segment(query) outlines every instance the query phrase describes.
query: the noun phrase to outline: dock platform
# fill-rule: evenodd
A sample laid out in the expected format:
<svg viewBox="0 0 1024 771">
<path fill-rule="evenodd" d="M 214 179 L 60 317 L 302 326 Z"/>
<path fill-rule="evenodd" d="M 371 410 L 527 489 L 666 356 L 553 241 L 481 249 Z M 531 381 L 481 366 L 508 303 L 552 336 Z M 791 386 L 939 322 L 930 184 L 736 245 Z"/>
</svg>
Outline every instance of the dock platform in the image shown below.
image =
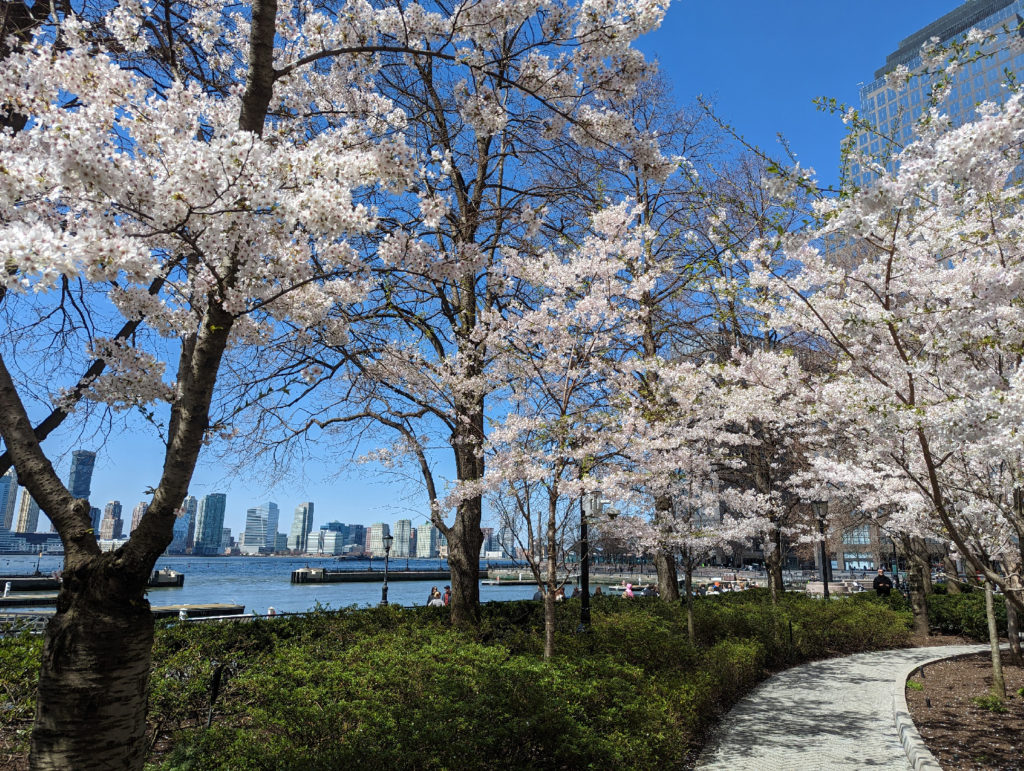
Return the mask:
<svg viewBox="0 0 1024 771">
<path fill-rule="evenodd" d="M 324 568 L 312 568 L 306 567 L 291 572 L 291 584 L 315 584 L 345 582 L 383 582 L 385 574 L 384 570 L 362 571 L 331 571 Z M 450 580 L 452 574 L 447 570 L 426 571 L 402 570 L 390 569 L 388 573 L 388 582 L 405 581 L 428 580 L 441 581 Z"/>
</svg>

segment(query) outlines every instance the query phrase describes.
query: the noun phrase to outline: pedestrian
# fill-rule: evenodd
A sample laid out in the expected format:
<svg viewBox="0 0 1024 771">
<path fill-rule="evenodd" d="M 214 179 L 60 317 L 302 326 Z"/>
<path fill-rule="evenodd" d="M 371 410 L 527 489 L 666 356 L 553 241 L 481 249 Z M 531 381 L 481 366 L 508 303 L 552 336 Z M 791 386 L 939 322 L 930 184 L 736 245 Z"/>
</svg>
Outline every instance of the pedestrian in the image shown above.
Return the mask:
<svg viewBox="0 0 1024 771">
<path fill-rule="evenodd" d="M 432 586 L 428 594 L 428 599 L 427 604 L 429 605 L 435 594 L 440 596 L 440 592 L 436 586 Z"/>
<path fill-rule="evenodd" d="M 449 585 L 446 585 L 443 597 L 443 605 L 446 606 L 450 605 L 451 595 L 451 589 Z"/>
<path fill-rule="evenodd" d="M 595 597 L 598 596 L 603 596 L 603 592 L 602 588 L 599 584 L 595 589 L 593 593 Z"/>
<path fill-rule="evenodd" d="M 428 606 L 433 607 L 443 607 L 444 603 L 440 592 L 435 588 L 434 588 L 430 599 L 427 604 Z"/>
<path fill-rule="evenodd" d="M 541 589 L 539 587 L 533 595 L 532 600 L 537 601 L 541 601 L 544 599 L 544 595 Z"/>
<path fill-rule="evenodd" d="M 889 597 L 893 586 L 892 580 L 885 574 L 884 569 L 880 567 L 878 573 L 873 582 L 873 587 L 875 590 L 878 597 Z"/>
<path fill-rule="evenodd" d="M 571 598 L 575 599 L 581 595 L 580 587 L 578 585 L 574 585 L 572 593 Z"/>
<path fill-rule="evenodd" d="M 624 591 L 623 592 L 623 598 L 634 598 L 634 594 L 633 589 L 631 583 L 627 583 Z"/>
</svg>

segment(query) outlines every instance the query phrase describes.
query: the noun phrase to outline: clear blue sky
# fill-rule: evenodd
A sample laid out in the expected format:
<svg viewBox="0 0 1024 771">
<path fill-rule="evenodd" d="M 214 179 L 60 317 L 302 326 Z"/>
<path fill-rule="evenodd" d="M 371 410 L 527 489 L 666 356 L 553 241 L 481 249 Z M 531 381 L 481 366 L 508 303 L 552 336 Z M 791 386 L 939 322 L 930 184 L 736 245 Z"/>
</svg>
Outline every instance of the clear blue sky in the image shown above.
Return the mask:
<svg viewBox="0 0 1024 771">
<path fill-rule="evenodd" d="M 772 152 L 778 148 L 776 134 L 784 134 L 804 166 L 814 166 L 823 182 L 834 182 L 843 127 L 840 119 L 817 111 L 811 101 L 819 95 L 855 104 L 859 82 L 869 81 L 900 40 L 961 4 L 955 0 L 775 0 L 713 0 L 709 2 L 677 2 L 670 7 L 662 29 L 642 41 L 641 47 L 648 56 L 656 57 L 674 86 L 677 102 L 685 105 L 700 93 L 715 100 L 720 114 L 750 141 Z M 331 519 L 357 523 L 413 518 L 415 524 L 425 521 L 425 497 L 414 485 L 371 474 L 369 467 L 356 467 L 356 476 L 333 478 L 338 465 L 350 465 L 347 455 L 340 456 L 335 466 L 310 465 L 289 480 L 227 478 L 210 456 L 201 457 L 191 492 L 198 497 L 210 492 L 228 493 L 226 524 L 236 536 L 244 526 L 244 509 L 266 500 L 275 500 L 281 509 L 280 531 L 287 532 L 295 505 L 304 500 L 314 500 L 316 525 Z M 92 484 L 92 504 L 101 507 L 111 499 L 119 499 L 128 513 L 138 501 L 149 499 L 142 492 L 156 483 L 162 457 L 157 441 L 139 437 L 112 438 L 100 452 Z M 58 472 L 65 477 L 71 460 L 67 457 L 57 463 Z M 93 449 L 86 441 L 72 446 Z"/>
</svg>

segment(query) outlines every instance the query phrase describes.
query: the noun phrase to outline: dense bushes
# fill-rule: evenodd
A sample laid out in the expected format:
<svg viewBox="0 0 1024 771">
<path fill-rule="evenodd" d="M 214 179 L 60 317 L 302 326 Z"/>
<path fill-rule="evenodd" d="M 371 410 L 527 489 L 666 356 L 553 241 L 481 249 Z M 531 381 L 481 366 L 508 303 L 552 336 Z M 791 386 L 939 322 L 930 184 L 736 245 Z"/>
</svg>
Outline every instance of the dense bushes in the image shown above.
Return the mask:
<svg viewBox="0 0 1024 771">
<path fill-rule="evenodd" d="M 988 641 L 988 630 L 986 617 L 984 592 L 975 591 L 968 593 L 945 595 L 933 594 L 928 597 L 928 613 L 930 627 L 946 634 L 954 634 L 963 635 L 984 642 Z M 1006 607 L 1002 596 L 996 596 L 994 606 L 998 633 L 1004 637 L 1007 633 Z"/>
<path fill-rule="evenodd" d="M 431 769 L 630 768 L 682 766 L 711 721 L 772 669 L 813 658 L 905 644 L 910 615 L 880 603 L 843 599 L 826 603 L 793 594 L 773 609 L 764 591 L 697 600 L 695 607 L 697 645 L 687 641 L 685 608 L 649 599 L 594 598 L 592 631 L 577 634 L 578 600 L 559 604 L 556 659 L 541 660 L 543 616 L 539 602 L 494 603 L 483 607 L 480 627 L 471 633 L 451 629 L 443 612 L 433 608 L 350 610 L 232 624 L 171 624 L 157 631 L 150 699 L 150 722 L 155 740 L 154 767 L 173 769 Z M 225 680 L 215 707 L 212 727 L 206 730 L 212 674 L 219 668 Z"/>
</svg>

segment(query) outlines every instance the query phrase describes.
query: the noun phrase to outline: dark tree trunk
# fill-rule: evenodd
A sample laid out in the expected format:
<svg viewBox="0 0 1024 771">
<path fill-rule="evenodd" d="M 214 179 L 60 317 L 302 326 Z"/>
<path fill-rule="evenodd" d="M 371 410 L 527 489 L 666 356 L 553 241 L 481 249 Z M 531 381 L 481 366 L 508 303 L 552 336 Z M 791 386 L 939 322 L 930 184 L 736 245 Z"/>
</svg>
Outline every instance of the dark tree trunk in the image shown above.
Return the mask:
<svg viewBox="0 0 1024 771">
<path fill-rule="evenodd" d="M 482 500 L 481 495 L 476 495 L 458 505 L 455 521 L 448 533 L 452 592 L 450 611 L 452 623 L 457 626 L 473 626 L 479 621 L 479 559 L 483 536 L 481 528 Z M 481 397 L 473 400 L 456 399 L 457 429 L 452 438 L 457 476 L 460 481 L 473 482 L 482 479 L 484 471 L 484 460 L 479 450 L 484 437 L 483 401 Z"/>
<path fill-rule="evenodd" d="M 913 615 L 913 633 L 927 637 L 930 633 L 927 608 L 927 597 L 924 587 L 922 566 L 918 560 L 911 559 L 908 574 L 908 592 Z"/>
<path fill-rule="evenodd" d="M 773 545 L 771 551 L 766 557 L 766 565 L 768 584 L 770 591 L 772 605 L 777 604 L 784 594 L 784 586 L 782 569 L 783 565 L 782 534 L 781 529 L 773 524 L 769 534 Z"/>
<path fill-rule="evenodd" d="M 670 602 L 679 602 L 680 598 L 676 560 L 675 555 L 667 550 L 658 550 L 654 556 L 654 563 L 657 571 L 659 595 L 662 600 Z"/>
<path fill-rule="evenodd" d="M 958 573 L 955 561 L 951 556 L 946 555 L 943 560 L 944 571 L 946 575 L 946 589 L 948 594 L 960 594 L 961 590 Z"/>
<path fill-rule="evenodd" d="M 692 585 L 693 563 L 692 559 L 687 558 L 685 564 L 685 598 L 687 613 L 687 624 L 688 638 L 690 642 L 695 644 L 695 630 L 693 608 L 693 590 Z"/>
<path fill-rule="evenodd" d="M 31 769 L 142 769 L 146 758 L 146 707 L 154 622 L 144 594 L 148 571 L 128 570 L 110 553 L 80 563 L 78 567 L 65 572 L 56 613 L 46 629 L 34 728 L 31 740 Z"/>
<path fill-rule="evenodd" d="M 1004 597 L 1004 601 L 1007 617 L 1007 627 L 1010 650 L 1011 661 L 1016 666 L 1020 666 L 1024 665 L 1024 657 L 1022 653 L 1019 632 L 1019 622 L 1018 615 L 1015 605 Z"/>
<path fill-rule="evenodd" d="M 477 623 L 479 610 L 479 558 L 483 535 L 480 527 L 481 515 L 481 502 L 479 497 L 474 497 L 459 506 L 449 539 L 449 550 L 448 563 L 450 568 L 452 593 L 450 608 L 451 623 L 458 626 L 469 626 Z"/>
</svg>

